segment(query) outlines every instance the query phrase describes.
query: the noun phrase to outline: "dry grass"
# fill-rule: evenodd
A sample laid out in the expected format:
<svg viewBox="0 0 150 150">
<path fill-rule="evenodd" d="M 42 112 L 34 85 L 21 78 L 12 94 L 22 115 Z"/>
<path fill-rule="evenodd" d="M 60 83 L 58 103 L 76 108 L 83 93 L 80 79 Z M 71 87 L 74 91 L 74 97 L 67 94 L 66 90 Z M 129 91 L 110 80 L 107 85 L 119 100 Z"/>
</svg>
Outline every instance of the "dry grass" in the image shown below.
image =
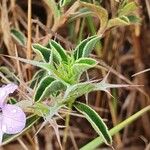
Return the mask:
<svg viewBox="0 0 150 150">
<path fill-rule="evenodd" d="M 145 69 L 150 68 L 150 20 L 150 2 L 147 0 L 136 0 L 141 6 L 139 13 L 143 20 L 141 25 L 134 25 L 112 29 L 106 32 L 102 41 L 101 57 L 95 53 L 91 56 L 94 57 L 100 62 L 101 67 L 89 72 L 89 76 L 92 78 L 101 78 L 106 75 L 105 70 L 110 70 L 111 74 L 109 77 L 110 82 L 119 83 L 125 83 L 139 85 L 145 85 L 142 87 L 137 87 L 128 89 L 112 90 L 113 96 L 118 100 L 114 100 L 103 93 L 97 92 L 89 95 L 89 101 L 91 106 L 104 118 L 106 118 L 106 122 L 109 128 L 115 125 L 142 108 L 150 104 L 149 94 L 150 88 L 150 73 L 148 72 L 132 77 L 132 75 Z M 86 20 L 82 19 L 78 19 L 73 22 L 74 31 L 70 30 L 71 25 L 67 22 L 70 15 L 74 13 L 78 7 L 78 2 L 74 2 L 69 9 L 65 8 L 64 13 L 60 18 L 56 18 L 52 8 L 46 0 L 41 1 L 37 0 L 20 1 L 18 0 L 0 0 L 0 53 L 12 56 L 18 56 L 34 60 L 35 56 L 31 49 L 31 43 L 37 42 L 44 45 L 50 38 L 57 39 L 62 45 L 68 49 L 72 49 L 76 44 L 77 40 L 76 39 L 80 33 L 82 22 L 84 22 L 82 36 L 85 37 L 92 34 L 86 25 Z M 132 150 L 149 150 L 150 134 L 149 130 L 150 124 L 150 114 L 146 114 L 131 125 L 126 127 L 123 131 L 115 136 L 114 140 L 116 149 Z M 21 137 L 16 141 L 0 148 L 6 150 L 12 149 L 21 150 L 42 150 L 59 149 L 59 145 L 56 139 L 55 133 L 51 128 L 47 126 L 38 134 L 33 138 L 34 135 L 38 128 L 38 124 L 22 137 Z M 67 145 L 66 149 L 70 150 L 73 149 L 77 149 L 95 137 L 96 135 L 91 128 L 83 118 L 78 118 L 73 116 L 71 118 Z M 2 56 L 0 56 L 0 64 L 9 67 L 19 77 L 22 88 L 20 93 L 22 97 L 26 97 L 26 88 L 27 83 L 37 69 L 32 66 L 20 63 Z M 23 32 L 27 38 L 27 42 L 25 46 L 19 45 L 12 37 L 10 32 L 13 27 Z M 108 1 L 103 1 L 103 6 L 109 10 L 110 14 L 114 15 L 115 11 L 117 8 L 117 3 L 113 0 Z M 60 128 L 60 135 L 63 139 L 64 128 Z M 93 19 L 97 29 L 97 19 Z M 64 124 L 64 121 L 59 120 L 59 124 Z M 30 91 L 30 95 L 34 91 Z M 31 11 L 31 5 L 32 7 L 32 14 Z"/>
</svg>

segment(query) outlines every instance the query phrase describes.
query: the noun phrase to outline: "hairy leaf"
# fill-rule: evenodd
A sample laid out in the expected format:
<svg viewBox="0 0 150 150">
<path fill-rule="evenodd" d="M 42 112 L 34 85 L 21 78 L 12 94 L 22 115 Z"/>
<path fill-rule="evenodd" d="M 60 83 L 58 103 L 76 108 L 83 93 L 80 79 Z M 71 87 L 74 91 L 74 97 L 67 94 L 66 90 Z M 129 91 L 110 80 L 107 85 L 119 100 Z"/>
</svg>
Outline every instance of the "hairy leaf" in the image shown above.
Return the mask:
<svg viewBox="0 0 150 150">
<path fill-rule="evenodd" d="M 91 58 L 81 58 L 79 59 L 74 63 L 72 69 L 73 67 L 73 73 L 75 77 L 76 80 L 79 80 L 81 75 L 82 75 L 82 73 L 89 69 L 94 67 L 95 65 L 96 67 L 97 61 Z"/>
<path fill-rule="evenodd" d="M 57 58 L 59 61 L 60 63 L 62 61 L 67 62 L 68 60 L 66 52 L 61 45 L 56 42 L 53 40 L 52 39 L 49 43 L 50 46 L 54 54 Z"/>
<path fill-rule="evenodd" d="M 118 11 L 118 16 L 128 15 L 132 15 L 130 14 L 133 13 L 138 7 L 136 3 L 137 2 L 131 2 L 127 3 L 123 8 L 119 8 L 121 9 Z"/>
<path fill-rule="evenodd" d="M 92 108 L 85 104 L 80 102 L 75 102 L 73 106 L 81 113 L 83 114 L 90 123 L 94 129 L 100 136 L 106 144 L 112 144 L 112 139 L 110 135 L 107 127 L 100 116 L 95 112 Z"/>
<path fill-rule="evenodd" d="M 110 19 L 108 23 L 107 28 L 115 27 L 116 26 L 120 26 L 129 25 L 130 23 L 126 21 L 121 18 L 117 17 L 117 18 Z"/>
<path fill-rule="evenodd" d="M 92 91 L 94 91 L 95 87 L 95 84 L 93 84 L 90 82 L 86 82 L 82 83 L 79 83 L 68 87 L 65 93 L 64 98 L 66 100 L 75 99 L 79 97 Z"/>
<path fill-rule="evenodd" d="M 48 76 L 47 76 L 43 78 L 39 84 L 35 92 L 34 99 L 36 101 L 40 101 L 45 98 L 53 94 L 54 93 L 55 93 L 65 88 L 65 87 L 61 82 L 57 80 L 52 77 Z"/>
<path fill-rule="evenodd" d="M 33 44 L 32 47 L 35 53 L 37 53 L 39 56 L 40 54 L 40 56 L 44 62 L 49 62 L 50 58 L 50 53 L 51 53 L 49 48 L 43 46 L 39 44 Z"/>
<path fill-rule="evenodd" d="M 22 32 L 16 29 L 11 29 L 11 34 L 12 36 L 20 45 L 25 46 L 26 42 L 26 38 Z"/>
<path fill-rule="evenodd" d="M 77 46 L 74 51 L 74 56 L 75 60 L 76 60 L 82 57 L 88 57 L 89 55 L 92 51 L 95 45 L 98 41 L 100 38 L 100 37 L 95 35 L 93 36 L 92 36 L 84 40 L 78 45 Z"/>
</svg>

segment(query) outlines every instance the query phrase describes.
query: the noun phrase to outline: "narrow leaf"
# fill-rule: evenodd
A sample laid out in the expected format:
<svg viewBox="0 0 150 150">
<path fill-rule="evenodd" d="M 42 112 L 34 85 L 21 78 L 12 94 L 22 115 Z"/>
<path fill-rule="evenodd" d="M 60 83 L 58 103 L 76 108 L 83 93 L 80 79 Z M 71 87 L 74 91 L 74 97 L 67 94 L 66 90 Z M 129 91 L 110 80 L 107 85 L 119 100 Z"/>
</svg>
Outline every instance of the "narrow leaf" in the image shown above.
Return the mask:
<svg viewBox="0 0 150 150">
<path fill-rule="evenodd" d="M 81 75 L 84 74 L 82 73 L 89 69 L 94 67 L 95 65 L 96 67 L 97 61 L 91 58 L 81 58 L 79 59 L 75 62 L 75 63 L 72 68 L 73 68 L 73 73 L 75 77 L 76 80 L 79 80 Z"/>
<path fill-rule="evenodd" d="M 46 77 L 42 79 L 40 83 L 39 83 L 37 88 L 35 92 L 34 99 L 35 101 L 39 101 L 44 98 L 44 97 L 46 93 L 45 93 L 48 89 L 52 82 L 56 80 L 55 79 L 49 76 L 46 76 Z"/>
<path fill-rule="evenodd" d="M 11 34 L 12 36 L 20 45 L 25 46 L 26 42 L 26 38 L 22 32 L 16 29 L 11 29 Z"/>
<path fill-rule="evenodd" d="M 112 144 L 112 139 L 110 135 L 107 127 L 100 116 L 95 112 L 92 108 L 85 104 L 80 102 L 76 102 L 75 101 L 74 106 L 79 112 L 83 114 L 90 123 L 94 129 L 100 136 L 107 145 Z"/>
<path fill-rule="evenodd" d="M 49 62 L 50 56 L 50 49 L 39 44 L 33 44 L 32 47 L 35 53 L 39 55 L 42 59 L 44 62 Z"/>
<path fill-rule="evenodd" d="M 32 78 L 30 85 L 31 88 L 33 89 L 35 86 L 37 82 L 38 84 L 40 80 L 46 75 L 46 71 L 42 69 L 40 69 L 37 71 L 36 72 Z"/>
<path fill-rule="evenodd" d="M 107 25 L 108 19 L 108 14 L 107 10 L 102 7 L 97 5 L 84 2 L 80 2 L 81 6 L 87 7 L 89 9 L 93 12 L 96 14 L 94 15 L 97 15 L 100 21 L 100 25 L 101 25 L 98 32 L 99 34 L 103 33 Z"/>
<path fill-rule="evenodd" d="M 124 7 L 119 10 L 118 15 L 121 16 L 125 15 L 129 15 L 135 11 L 138 7 L 136 2 L 130 2 L 128 3 L 127 3 Z"/>
<path fill-rule="evenodd" d="M 56 55 L 57 56 L 59 61 L 61 62 L 62 61 L 67 62 L 68 60 L 66 52 L 61 45 L 56 42 L 53 40 L 52 39 L 49 43 L 51 48 L 52 48 L 54 55 Z"/>
<path fill-rule="evenodd" d="M 85 82 L 83 83 L 79 83 L 68 87 L 64 95 L 64 99 L 66 100 L 75 99 L 79 97 L 92 91 L 94 91 L 95 87 L 96 89 L 95 84 L 93 84 L 90 82 Z"/>
<path fill-rule="evenodd" d="M 114 18 L 109 20 L 107 27 L 108 28 L 119 26 L 122 26 L 129 25 L 129 22 L 127 22 L 122 19 L 118 17 L 119 18 Z"/>
<path fill-rule="evenodd" d="M 76 60 L 82 57 L 88 57 L 89 55 L 92 51 L 95 45 L 100 38 L 99 36 L 93 35 L 95 36 L 88 37 L 88 38 L 84 40 L 78 45 L 77 46 L 74 51 L 74 56 L 75 60 Z"/>
<path fill-rule="evenodd" d="M 46 77 L 42 79 L 37 88 L 34 96 L 34 100 L 36 101 L 40 101 L 45 98 L 48 97 L 53 94 L 63 89 L 65 89 L 64 83 L 63 85 L 60 81 L 56 80 L 53 78 L 49 76 L 46 76 Z"/>
</svg>

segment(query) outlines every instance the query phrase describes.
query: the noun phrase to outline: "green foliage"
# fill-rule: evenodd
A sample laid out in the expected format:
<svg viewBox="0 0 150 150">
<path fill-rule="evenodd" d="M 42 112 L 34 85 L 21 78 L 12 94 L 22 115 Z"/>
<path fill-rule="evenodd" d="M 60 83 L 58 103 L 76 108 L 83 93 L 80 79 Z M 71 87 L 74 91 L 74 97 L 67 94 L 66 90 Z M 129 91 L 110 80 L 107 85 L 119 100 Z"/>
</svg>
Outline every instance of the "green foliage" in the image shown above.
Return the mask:
<svg viewBox="0 0 150 150">
<path fill-rule="evenodd" d="M 56 42 L 53 40 L 52 39 L 49 43 L 50 46 L 54 56 L 56 56 L 57 59 L 60 64 L 62 61 L 67 62 L 68 60 L 66 52 L 61 45 Z"/>
<path fill-rule="evenodd" d="M 84 72 L 89 69 L 94 67 L 94 65 L 95 67 L 97 63 L 96 60 L 89 58 L 81 58 L 76 61 L 75 62 L 72 67 L 73 68 L 74 80 L 80 81 L 79 80 L 80 78 L 83 73 Z"/>
<path fill-rule="evenodd" d="M 118 26 L 122 26 L 138 23 L 140 23 L 140 19 L 136 14 L 135 12 L 138 8 L 137 4 L 134 2 L 123 1 L 120 6 L 117 14 L 117 17 L 110 19 L 108 22 L 107 28 L 109 28 Z"/>
<path fill-rule="evenodd" d="M 120 7 L 118 11 L 118 16 L 127 16 L 132 14 L 133 12 L 134 14 L 135 9 L 136 11 L 138 7 L 136 3 L 137 2 L 125 2 L 127 3 L 124 2 Z"/>
<path fill-rule="evenodd" d="M 89 55 L 92 51 L 95 45 L 100 39 L 100 37 L 95 35 L 93 36 L 92 36 L 86 39 L 79 43 L 79 45 L 77 45 L 74 51 L 74 56 L 75 60 L 76 60 L 82 57 L 88 57 Z"/>
<path fill-rule="evenodd" d="M 108 21 L 108 14 L 107 10 L 102 7 L 97 5 L 84 2 L 80 2 L 81 6 L 87 7 L 90 11 L 91 10 L 97 17 L 98 15 L 98 17 L 100 21 L 101 26 L 100 27 L 98 33 L 101 34 L 103 33 L 106 28 Z"/>
<path fill-rule="evenodd" d="M 71 0 L 60 0 L 59 3 L 60 7 L 64 7 L 65 6 L 71 2 Z"/>
<path fill-rule="evenodd" d="M 66 91 L 65 90 L 64 98 L 67 102 L 67 100 L 72 100 L 73 98 L 73 100 L 77 98 L 90 92 L 95 90 L 95 84 L 93 84 L 89 82 L 84 82 L 82 83 L 78 83 L 68 87 Z"/>
<path fill-rule="evenodd" d="M 100 136 L 106 144 L 112 144 L 112 139 L 107 128 L 107 127 L 100 116 L 95 112 L 92 108 L 85 104 L 80 102 L 76 102 L 75 101 L 74 106 L 77 110 L 83 114 L 90 123 L 94 129 Z"/>
<path fill-rule="evenodd" d="M 12 36 L 20 45 L 25 46 L 26 42 L 26 38 L 22 32 L 16 29 L 11 29 L 11 31 L 10 31 Z"/>
<path fill-rule="evenodd" d="M 54 79 L 54 78 L 49 76 L 45 76 L 40 82 L 38 85 L 38 86 L 35 92 L 34 99 L 35 101 L 39 101 L 43 100 L 51 95 L 55 94 L 53 93 L 57 94 L 60 90 L 65 89 L 65 86 L 58 80 Z"/>
<path fill-rule="evenodd" d="M 139 111 L 134 114 L 128 118 L 117 125 L 111 129 L 110 128 L 109 133 L 112 137 L 114 135 L 127 126 L 140 117 L 147 112 L 150 112 L 150 106 L 148 106 Z M 104 141 L 100 138 L 102 137 L 98 137 L 96 138 L 87 144 L 83 146 L 80 150 L 95 150 L 98 146 L 102 145 Z"/>
<path fill-rule="evenodd" d="M 35 103 L 33 106 L 35 115 L 36 113 L 37 115 L 42 117 L 43 116 L 47 115 L 49 112 L 49 106 L 45 104 L 38 102 L 39 103 Z"/>
<path fill-rule="evenodd" d="M 27 124 L 25 128 L 21 133 L 11 136 L 6 135 L 4 140 L 4 144 L 16 138 L 21 134 L 22 134 L 26 131 L 37 122 L 40 117 L 43 117 L 45 121 L 43 122 L 42 127 L 48 122 L 51 122 L 53 116 L 57 114 L 59 110 L 63 107 L 67 107 L 71 104 L 81 113 L 85 116 L 85 117 L 90 123 L 94 129 L 100 136 L 101 140 L 103 140 L 107 145 L 112 144 L 112 139 L 108 130 L 105 124 L 100 116 L 91 108 L 87 105 L 83 103 L 77 102 L 76 99 L 81 96 L 93 91 L 104 91 L 110 94 L 109 89 L 112 88 L 126 87 L 129 85 L 121 85 L 111 84 L 107 83 L 107 76 L 100 82 L 88 81 L 80 82 L 81 76 L 86 70 L 93 68 L 97 65 L 97 61 L 89 57 L 97 42 L 99 42 L 102 37 L 104 32 L 108 29 L 119 26 L 133 24 L 141 22 L 136 14 L 135 11 L 138 7 L 135 2 L 130 2 L 127 0 L 121 1 L 121 3 L 115 17 L 110 19 L 108 17 L 108 11 L 101 6 L 94 4 L 79 1 L 81 7 L 73 14 L 68 21 L 72 21 L 81 17 L 88 17 L 88 15 L 97 16 L 100 22 L 100 27 L 98 31 L 97 35 L 91 36 L 87 38 L 80 42 L 72 52 L 68 52 L 57 42 L 53 40 L 50 40 L 47 46 L 44 46 L 36 43 L 32 45 L 32 50 L 41 58 L 34 60 L 29 60 L 22 58 L 16 58 L 16 59 L 29 64 L 36 66 L 40 68 L 33 77 L 30 83 L 30 87 L 35 90 L 33 98 L 34 102 L 27 100 L 23 100 L 17 103 L 12 99 L 8 102 L 13 103 L 19 106 L 23 109 L 29 109 L 34 114 L 28 117 Z M 51 10 L 53 14 L 54 18 L 54 25 L 52 28 L 58 27 L 58 20 L 66 16 L 61 15 L 62 11 L 58 10 L 65 6 L 71 2 L 71 0 L 61 0 L 57 3 L 53 0 L 43 0 Z M 13 37 L 20 45 L 25 46 L 26 42 L 26 39 L 23 33 L 15 29 L 11 29 L 11 33 Z M 1 72 L 7 75 L 7 78 L 16 79 L 15 75 L 10 73 L 8 69 L 4 67 L 0 67 Z M 93 27 L 92 34 L 96 34 L 96 28 Z M 51 102 L 50 106 L 47 102 Z"/>
</svg>

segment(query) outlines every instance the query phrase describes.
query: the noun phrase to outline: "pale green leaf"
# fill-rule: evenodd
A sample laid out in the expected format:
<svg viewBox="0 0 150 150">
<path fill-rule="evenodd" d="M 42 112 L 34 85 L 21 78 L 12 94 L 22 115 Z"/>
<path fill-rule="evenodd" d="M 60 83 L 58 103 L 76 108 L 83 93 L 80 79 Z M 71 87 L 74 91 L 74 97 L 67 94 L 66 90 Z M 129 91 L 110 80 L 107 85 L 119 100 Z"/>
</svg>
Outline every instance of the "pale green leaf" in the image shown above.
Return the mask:
<svg viewBox="0 0 150 150">
<path fill-rule="evenodd" d="M 86 82 L 82 83 L 79 83 L 69 86 L 65 92 L 64 97 L 64 98 L 66 101 L 71 99 L 75 99 L 83 95 L 95 90 L 95 84 L 93 84 L 90 82 Z"/>
<path fill-rule="evenodd" d="M 79 59 L 74 63 L 72 67 L 73 73 L 75 77 L 76 80 L 79 80 L 81 75 L 84 74 L 82 73 L 89 69 L 94 67 L 95 65 L 96 67 L 97 61 L 91 58 L 81 58 Z"/>
<path fill-rule="evenodd" d="M 36 101 L 40 101 L 44 98 L 46 93 L 50 86 L 51 86 L 52 82 L 56 81 L 55 80 L 53 77 L 47 76 L 45 77 L 39 82 L 38 87 L 37 87 L 35 92 L 34 99 Z"/>
<path fill-rule="evenodd" d="M 131 2 L 127 3 L 123 8 L 119 8 L 121 9 L 118 11 L 118 16 L 128 15 L 132 15 L 130 14 L 133 13 L 138 7 L 136 3 L 137 2 Z"/>
<path fill-rule="evenodd" d="M 117 18 L 110 19 L 108 23 L 107 28 L 108 28 L 119 26 L 123 26 L 131 24 L 130 23 L 126 21 L 121 18 L 117 17 Z"/>
<path fill-rule="evenodd" d="M 34 113 L 37 114 L 37 115 L 42 117 L 48 114 L 49 112 L 49 106 L 43 103 L 37 102 L 33 105 L 34 111 Z"/>
<path fill-rule="evenodd" d="M 101 34 L 105 31 L 108 21 L 108 14 L 107 10 L 102 7 L 97 5 L 84 2 L 80 2 L 81 6 L 87 7 L 89 9 L 94 13 L 95 13 L 96 17 L 97 15 L 100 21 L 100 27 L 98 33 Z"/>
</svg>

